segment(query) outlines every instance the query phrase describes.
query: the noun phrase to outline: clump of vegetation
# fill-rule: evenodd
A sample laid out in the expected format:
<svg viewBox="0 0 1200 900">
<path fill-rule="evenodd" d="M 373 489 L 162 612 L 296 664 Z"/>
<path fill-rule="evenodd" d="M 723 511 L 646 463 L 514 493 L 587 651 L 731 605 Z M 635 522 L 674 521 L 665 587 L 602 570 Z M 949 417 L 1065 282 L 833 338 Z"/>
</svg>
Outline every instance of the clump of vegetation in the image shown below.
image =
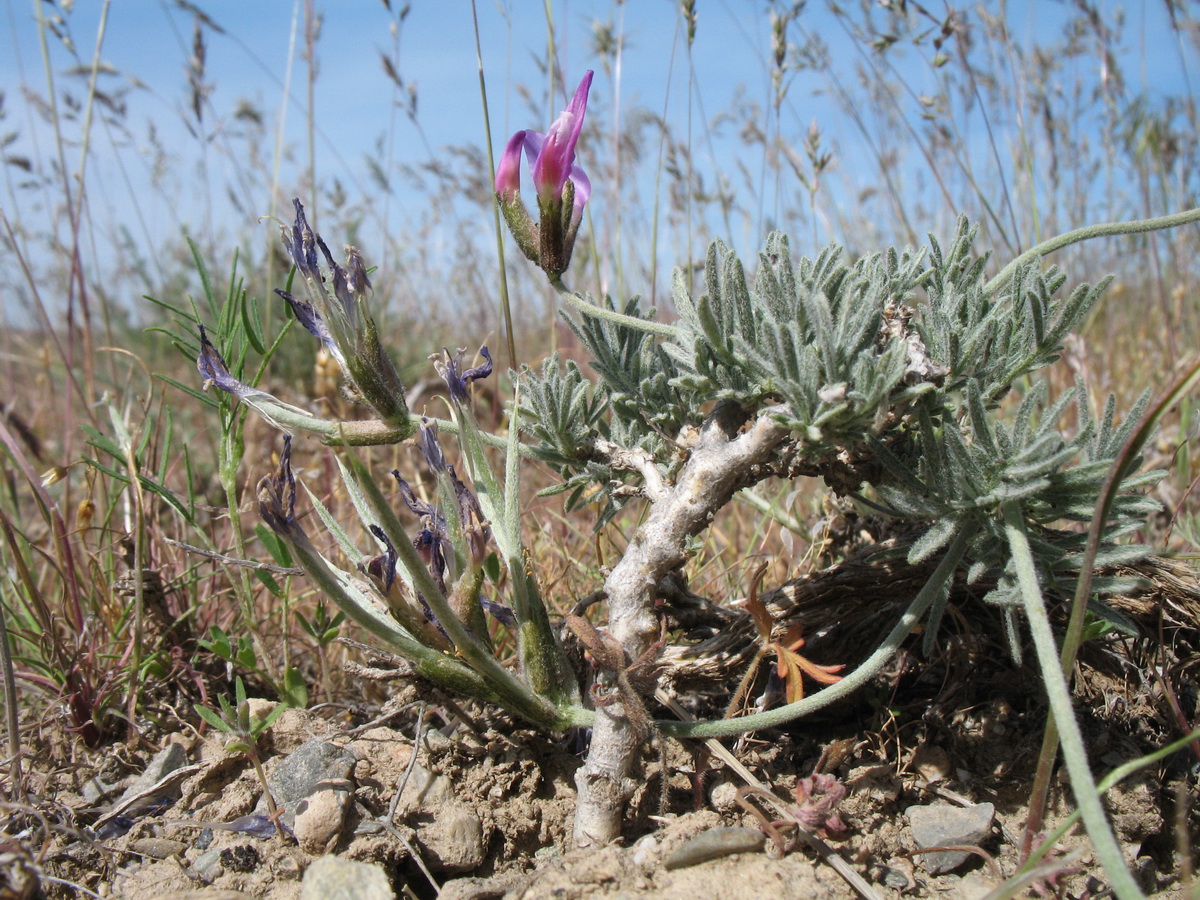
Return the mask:
<svg viewBox="0 0 1200 900">
<path fill-rule="evenodd" d="M 795 260 L 783 235 L 770 236 L 751 284 L 739 259 L 716 241 L 705 263 L 707 292 L 694 298 L 680 272 L 672 297 L 678 321 L 665 325 L 635 297 L 620 305 L 571 292 L 562 281 L 590 183 L 574 159 L 591 73 L 547 135 L 519 132 L 505 151 L 496 180 L 497 198 L 522 247 L 577 314 L 570 321 L 599 380 L 589 383 L 578 365 L 551 357 L 536 371 L 517 373 L 506 438 L 484 435 L 469 405 L 469 384 L 492 374 L 492 361 L 464 370 L 461 351 L 434 356 L 454 413 L 440 428 L 456 433 L 474 493 L 445 461 L 435 424 L 411 416 L 368 309 L 364 264 L 352 248 L 343 268 L 309 227 L 301 205 L 283 240 L 309 291 L 308 303 L 281 292 L 303 325 L 341 362 L 352 391 L 380 414 L 374 422 L 323 422 L 235 379 L 202 330 L 199 367 L 207 382 L 251 405 L 275 425 L 307 430 L 342 448 L 337 461 L 366 533 L 374 535 L 384 552 L 365 563 L 369 588 L 353 569 L 365 555 L 310 491 L 322 528 L 335 536 L 352 568 L 338 567 L 320 552 L 296 512 L 296 483 L 287 442 L 276 473 L 259 486 L 260 513 L 327 597 L 412 664 L 415 672 L 446 689 L 499 705 L 541 727 L 592 726 L 591 749 L 577 777 L 576 841 L 601 846 L 617 837 L 645 740 L 659 730 L 690 736 L 730 735 L 798 718 L 853 690 L 875 674 L 919 624 L 933 648 L 952 581 L 961 570 L 969 583 L 992 583 L 985 600 L 1001 608 L 1011 653 L 1020 656 L 1020 613 L 1028 620 L 1059 725 L 1075 742 L 1067 764 L 1077 778 L 1087 773 L 1046 611 L 1045 592 L 1070 592 L 1080 573 L 1136 562 L 1149 548 L 1122 542 L 1158 506 L 1138 492 L 1162 473 L 1133 474 L 1136 461 L 1121 458 L 1145 403 L 1119 426 L 1112 398 L 1095 421 L 1082 383 L 1052 400 L 1038 376 L 1097 303 L 1109 281 L 1062 291 L 1068 278 L 1041 258 L 1059 246 L 1109 231 L 1157 228 L 1200 219 L 1200 210 L 1156 222 L 1081 230 L 1032 249 L 989 278 L 971 226 L 963 219 L 946 245 L 931 237 L 926 250 L 890 249 L 847 262 L 840 247 Z M 798 638 L 773 646 L 790 703 L 755 715 L 686 725 L 651 721 L 647 708 L 671 624 L 662 606 L 668 581 L 681 581 L 692 543 L 739 493 L 766 480 L 811 477 L 920 533 L 908 549 L 907 563 L 939 562 L 881 647 L 845 677 L 803 660 Z M 577 615 L 568 619 L 598 669 L 586 704 L 526 558 L 519 488 L 521 455 L 551 462 L 563 479 L 558 489 L 599 504 L 598 526 L 635 498 L 647 503 L 639 525 L 598 591 L 609 611 L 603 630 Z M 399 496 L 424 526 L 415 539 L 406 532 L 385 493 L 350 445 L 402 439 L 418 427 L 421 452 L 437 483 L 437 503 L 419 500 L 398 471 Z M 1094 796 L 1076 795 L 1117 880 L 1125 870 Z M 516 643 L 516 673 L 498 660 L 483 611 L 488 610 Z M 529 157 L 538 201 L 537 223 L 521 205 L 519 168 L 522 153 Z M 1092 614 L 1106 614 L 1101 596 L 1130 589 L 1128 580 L 1095 576 Z M 805 672 L 833 685 L 805 699 L 800 683 Z M 490 468 L 488 444 L 504 449 L 504 479 Z M 1074 525 L 1091 522 L 1097 540 L 1085 550 L 1088 534 Z M 1019 402 L 1005 402 L 1020 383 Z"/>
</svg>

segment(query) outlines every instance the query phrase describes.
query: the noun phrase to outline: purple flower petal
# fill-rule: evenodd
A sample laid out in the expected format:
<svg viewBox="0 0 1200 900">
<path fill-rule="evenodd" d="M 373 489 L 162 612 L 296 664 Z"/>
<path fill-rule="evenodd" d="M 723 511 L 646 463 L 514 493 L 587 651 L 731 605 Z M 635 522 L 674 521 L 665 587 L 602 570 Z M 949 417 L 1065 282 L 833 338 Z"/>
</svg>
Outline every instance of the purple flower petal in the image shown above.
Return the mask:
<svg viewBox="0 0 1200 900">
<path fill-rule="evenodd" d="M 546 134 L 532 167 L 532 178 L 539 197 L 544 203 L 561 197 L 566 182 L 572 173 L 575 155 L 575 148 L 582 130 L 593 71 L 588 71 L 580 83 L 568 107 L 559 115 Z"/>
<path fill-rule="evenodd" d="M 453 356 L 445 347 L 440 354 L 434 354 L 430 357 L 438 374 L 446 382 L 452 401 L 464 404 L 468 399 L 468 388 L 471 382 L 489 376 L 493 370 L 493 364 L 488 350 L 486 346 L 480 348 L 479 354 L 485 359 L 485 364 L 463 371 L 461 370 L 464 348 L 459 348 Z"/>
<path fill-rule="evenodd" d="M 272 530 L 281 534 L 295 533 L 299 529 L 295 517 L 296 483 L 290 461 L 291 451 L 291 435 L 284 435 L 284 448 L 280 455 L 279 466 L 276 472 L 261 479 L 258 488 L 259 513 L 261 517 Z"/>
<path fill-rule="evenodd" d="M 231 375 L 221 354 L 207 338 L 206 330 L 202 324 L 200 330 L 201 351 L 197 359 L 198 372 L 205 378 L 205 387 L 211 384 L 224 391 L 240 398 L 244 398 L 253 392 L 252 388 Z"/>
<path fill-rule="evenodd" d="M 521 154 L 527 132 L 519 131 L 508 142 L 497 167 L 495 182 L 495 191 L 503 200 L 510 201 L 520 192 L 520 172 Z"/>
</svg>

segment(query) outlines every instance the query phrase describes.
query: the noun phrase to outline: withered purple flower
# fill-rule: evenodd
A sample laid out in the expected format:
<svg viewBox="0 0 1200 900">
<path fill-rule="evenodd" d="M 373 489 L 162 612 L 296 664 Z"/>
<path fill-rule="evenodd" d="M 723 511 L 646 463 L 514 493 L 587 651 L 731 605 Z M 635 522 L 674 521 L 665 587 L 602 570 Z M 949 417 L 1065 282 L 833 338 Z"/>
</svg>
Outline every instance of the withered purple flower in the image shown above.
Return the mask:
<svg viewBox="0 0 1200 900">
<path fill-rule="evenodd" d="M 434 523 L 430 523 L 413 539 L 413 544 L 419 555 L 428 568 L 436 584 L 443 595 L 447 594 L 445 579 L 447 564 L 444 547 L 449 543 L 444 531 L 439 530 Z M 426 603 L 422 596 L 422 603 Z"/>
<path fill-rule="evenodd" d="M 458 477 L 452 465 L 447 469 L 452 480 L 459 509 L 459 522 L 467 541 L 472 565 L 481 566 L 487 554 L 487 544 L 491 537 L 490 525 L 475 494 Z"/>
<path fill-rule="evenodd" d="M 458 476 L 453 466 L 449 466 L 438 442 L 436 424 L 423 420 L 421 427 L 419 446 L 429 468 L 439 477 L 448 477 L 454 491 L 458 509 L 458 524 L 467 543 L 472 566 L 481 565 L 487 553 L 487 544 L 491 537 L 491 530 L 477 497 Z M 424 519 L 440 522 L 444 533 L 446 522 L 444 515 L 428 504 L 422 502 L 413 495 L 410 487 L 400 476 L 398 471 L 393 471 L 394 475 L 401 486 L 401 493 L 405 503 L 414 513 Z M 491 369 L 491 362 L 484 347 L 481 352 L 488 360 L 488 364 L 468 371 L 460 377 L 464 380 L 485 377 L 486 373 L 472 374 Z"/>
<path fill-rule="evenodd" d="M 283 243 L 298 271 L 304 278 L 313 303 L 305 304 L 309 313 L 319 315 L 319 307 L 324 307 L 336 319 L 339 313 L 344 319 L 345 334 L 339 337 L 353 338 L 359 322 L 359 305 L 366 297 L 371 286 L 359 251 L 355 247 L 346 246 L 347 259 L 344 267 L 335 261 L 328 247 L 320 235 L 313 232 L 307 221 L 300 199 L 294 199 L 296 218 L 291 228 L 281 228 Z M 321 271 L 316 249 L 320 249 L 330 275 L 337 308 L 329 309 L 329 295 L 325 289 L 326 279 Z M 298 302 L 286 291 L 275 289 L 295 309 Z M 298 311 L 298 317 L 318 339 L 323 336 L 312 329 Z"/>
<path fill-rule="evenodd" d="M 509 628 L 515 628 L 517 624 L 515 615 L 509 607 L 498 601 L 483 596 L 480 601 L 485 611 L 492 615 L 501 624 Z"/>
<path fill-rule="evenodd" d="M 385 549 L 385 553 L 367 560 L 365 566 L 368 573 L 383 584 L 385 594 L 391 591 L 392 586 L 396 583 L 396 574 L 398 555 L 394 546 L 381 527 L 372 523 L 368 528 Z M 448 636 L 422 593 L 417 590 L 416 597 L 425 620 L 434 626 L 442 638 L 449 640 Z M 432 564 L 426 553 L 422 555 L 444 594 L 444 580 L 439 577 L 435 570 L 436 563 Z M 420 553 L 422 539 L 420 535 L 413 543 Z M 441 564 L 444 572 L 444 558 Z"/>
<path fill-rule="evenodd" d="M 451 546 L 447 533 L 447 523 L 444 515 L 434 506 L 416 497 L 409 484 L 401 475 L 398 470 L 393 470 L 392 474 L 397 481 L 403 502 L 422 521 L 423 529 L 413 541 L 413 545 L 429 568 L 440 589 L 445 593 L 446 549 Z"/>
<path fill-rule="evenodd" d="M 258 486 L 258 499 L 260 516 L 272 530 L 294 540 L 298 537 L 306 540 L 303 531 L 296 521 L 295 514 L 296 484 L 291 465 L 291 435 L 284 435 L 284 448 L 280 455 L 278 468 L 274 474 L 262 477 Z"/>
<path fill-rule="evenodd" d="M 487 377 L 493 373 L 493 362 L 487 347 L 483 345 L 478 352 L 485 360 L 484 364 L 462 371 L 462 360 L 466 348 L 458 348 L 453 356 L 447 348 L 430 356 L 438 375 L 446 382 L 452 400 L 456 403 L 465 403 L 468 399 L 468 387 L 473 381 Z"/>
<path fill-rule="evenodd" d="M 438 429 L 436 423 L 430 423 L 428 419 L 423 417 L 421 422 L 418 445 L 427 465 L 435 473 L 447 471 L 447 463 L 443 452 L 438 441 Z"/>
<path fill-rule="evenodd" d="M 209 340 L 204 325 L 199 325 L 201 347 L 197 362 L 197 369 L 204 379 L 204 388 L 213 385 L 226 392 L 243 399 L 250 395 L 255 390 L 232 376 L 222 355 Z"/>
<path fill-rule="evenodd" d="M 368 292 L 371 286 L 362 257 L 357 249 L 347 246 L 345 265 L 337 263 L 321 236 L 311 229 L 299 199 L 293 201 L 296 213 L 293 225 L 281 227 L 283 243 L 301 278 L 308 300 L 301 299 L 282 289 L 275 291 L 287 302 L 299 321 L 328 349 L 359 396 L 372 406 L 386 422 L 406 429 L 411 427 L 403 387 L 396 369 L 380 344 L 375 323 L 367 307 Z"/>
<path fill-rule="evenodd" d="M 385 591 L 390 590 L 396 579 L 396 572 L 398 556 L 396 549 L 381 527 L 375 524 L 369 524 L 369 530 L 385 548 L 385 553 L 367 560 L 366 565 L 368 573 L 383 583 Z"/>
<path fill-rule="evenodd" d="M 276 289 L 276 293 L 280 295 L 289 305 L 297 319 L 306 330 L 320 341 L 342 366 L 344 361 L 340 349 L 335 342 L 327 324 L 313 305 L 294 297 L 289 293 L 281 289 Z"/>
</svg>

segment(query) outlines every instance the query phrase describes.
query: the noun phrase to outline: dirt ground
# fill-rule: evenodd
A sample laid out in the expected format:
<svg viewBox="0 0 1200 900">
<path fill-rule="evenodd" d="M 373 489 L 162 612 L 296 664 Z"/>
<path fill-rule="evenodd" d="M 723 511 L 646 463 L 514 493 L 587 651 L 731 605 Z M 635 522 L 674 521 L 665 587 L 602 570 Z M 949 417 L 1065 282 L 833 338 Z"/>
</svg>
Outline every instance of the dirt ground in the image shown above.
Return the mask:
<svg viewBox="0 0 1200 900">
<path fill-rule="evenodd" d="M 530 731 L 492 710 L 448 705 L 410 685 L 392 684 L 386 702 L 346 702 L 284 712 L 260 743 L 268 779 L 303 745 L 317 741 L 352 753 L 342 791 L 346 811 L 322 843 L 230 830 L 229 824 L 261 812 L 262 787 L 246 758 L 225 752 L 222 736 L 202 735 L 190 727 L 146 727 L 139 747 L 118 743 L 85 754 L 76 739 L 42 723 L 43 754 L 26 761 L 36 817 L 9 806 L 10 826 L 24 817 L 24 838 L 5 849 L 8 874 L 0 877 L 0 897 L 110 896 L 138 900 L 178 898 L 299 898 L 304 871 L 324 853 L 382 866 L 398 896 L 460 898 L 561 898 L 647 896 L 671 898 L 853 897 L 858 895 L 834 867 L 784 825 L 768 840 L 762 822 L 739 801 L 740 779 L 698 743 L 661 739 L 651 748 L 622 843 L 591 852 L 572 849 L 573 773 L 580 762 L 583 735 L 549 736 Z M 881 897 L 981 898 L 1014 873 L 1044 716 L 1037 674 L 963 638 L 963 646 L 929 663 L 908 654 L 871 688 L 814 721 L 725 743 L 783 801 L 795 802 L 796 785 L 817 771 L 834 777 L 847 791 L 834 811 L 844 827 L 824 830 L 826 844 Z M 1143 888 L 1149 895 L 1180 896 L 1177 847 L 1183 830 L 1194 848 L 1198 821 L 1193 807 L 1188 825 L 1176 819 L 1177 797 L 1195 796 L 1196 757 L 1185 751 L 1117 787 L 1108 798 L 1113 824 Z M 1161 698 L 1131 679 L 1129 669 L 1083 666 L 1076 696 L 1097 773 L 1144 754 L 1168 737 Z M 910 807 L 954 807 L 981 803 L 994 806 L 993 826 L 953 871 L 935 875 L 914 842 Z M 169 743 L 180 743 L 188 769 L 159 808 L 127 811 L 120 830 L 96 822 L 124 784 Z M 1050 879 L 1040 882 L 1053 896 L 1103 897 L 1106 884 L 1085 838 L 1076 832 L 1058 843 Z M 1054 784 L 1049 820 L 1060 821 L 1071 809 L 1062 773 Z M 1116 643 L 1091 658 L 1116 660 Z M 96 783 L 112 789 L 96 797 Z"/>
</svg>

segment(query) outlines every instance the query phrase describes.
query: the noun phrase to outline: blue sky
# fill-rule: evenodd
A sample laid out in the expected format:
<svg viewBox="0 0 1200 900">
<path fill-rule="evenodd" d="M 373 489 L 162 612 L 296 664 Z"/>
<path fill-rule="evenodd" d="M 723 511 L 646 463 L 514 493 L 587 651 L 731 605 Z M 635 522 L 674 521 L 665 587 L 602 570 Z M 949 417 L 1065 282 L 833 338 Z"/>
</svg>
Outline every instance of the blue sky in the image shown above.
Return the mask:
<svg viewBox="0 0 1200 900">
<path fill-rule="evenodd" d="M 198 0 L 197 4 L 225 33 L 205 30 L 207 81 L 214 87 L 206 102 L 203 142 L 185 128 L 189 98 L 185 69 L 192 43 L 193 15 L 168 0 L 116 0 L 110 8 L 100 57 L 119 74 L 104 76 L 101 85 L 137 85 L 128 93 L 130 143 L 120 144 L 101 124 L 94 124 L 87 176 L 91 218 L 99 233 L 88 249 L 103 266 L 115 222 L 127 227 L 140 245 L 184 229 L 217 241 L 256 227 L 222 195 L 247 183 L 237 175 L 244 149 L 229 135 L 239 127 L 231 112 L 244 97 L 266 114 L 265 146 L 257 148 L 269 164 L 286 95 L 285 158 L 278 178 L 283 186 L 299 183 L 307 167 L 305 67 L 301 57 L 303 0 Z M 340 182 L 351 195 L 372 189 L 365 158 L 380 138 L 393 137 L 390 165 L 415 164 L 446 145 L 484 142 L 470 2 L 466 0 L 415 0 L 399 31 L 399 72 L 419 92 L 419 130 L 395 109 L 396 94 L 381 70 L 380 53 L 393 53 L 395 13 L 378 0 L 314 0 L 323 17 L 314 100 L 320 130 L 315 147 L 319 180 Z M 591 49 L 593 23 L 612 22 L 625 36 L 618 99 L 614 77 L 597 72 L 592 116 L 608 130 L 617 111 L 645 105 L 683 130 L 690 110 L 698 134 L 702 108 L 687 96 L 687 67 L 677 3 L 666 0 L 573 0 L 553 3 L 557 51 L 570 91 L 585 69 L 598 67 Z M 495 149 L 518 127 L 544 129 L 563 101 L 562 93 L 532 122 L 516 86 L 544 95 L 547 24 L 543 3 L 532 0 L 478 0 Z M 767 4 L 750 0 L 698 0 L 699 22 L 692 55 L 696 93 L 710 119 L 740 93 L 765 105 L 771 96 Z M 22 86 L 47 94 L 34 0 L 5 0 L 0 15 L 0 77 L 7 112 L 0 131 L 19 135 L 6 151 L 45 161 L 53 157 L 53 132 L 23 95 Z M 1160 3 L 1127 4 L 1127 75 L 1152 93 L 1177 90 L 1195 59 L 1175 44 Z M 816 74 L 801 73 L 791 85 L 783 114 L 785 130 L 802 136 L 814 120 L 825 132 L 824 146 L 837 152 L 837 189 L 853 197 L 856 166 L 864 162 L 861 137 L 821 88 L 827 87 Z M 30 229 L 49 228 L 49 212 L 60 195 L 16 186 L 22 175 L 8 166 L 0 204 Z M 1065 6 L 1044 0 L 1007 3 L 1010 29 L 1021 40 L 1055 32 L 1066 17 Z M 799 26 L 820 34 L 849 73 L 855 48 L 820 1 L 813 0 Z M 91 61 L 103 4 L 97 0 L 77 0 L 66 20 L 80 60 Z M 378 226 L 393 229 L 420 213 L 427 198 L 401 188 Z M 697 159 L 713 169 L 733 171 L 742 149 L 733 135 L 717 145 L 697 148 Z M 902 78 L 917 93 L 937 90 L 925 51 L 908 53 Z M 48 46 L 57 84 L 81 96 L 83 83 L 64 74 L 75 60 L 52 36 Z M 1097 59 L 1084 59 L 1061 72 L 1063 81 L 1096 77 Z M 156 181 L 148 135 L 152 127 L 167 156 L 167 168 Z M 727 238 L 751 250 L 761 239 L 757 219 Z M 245 203 L 258 214 L 271 213 L 269 191 L 253 188 Z M 604 215 L 604 185 L 597 185 L 593 214 Z M 638 175 L 643 193 L 653 190 L 652 167 Z M 962 135 L 967 144 L 983 139 L 977 123 Z M 78 148 L 67 146 L 67 169 L 78 167 Z M 66 123 L 68 142 L 79 134 L 79 123 Z M 813 228 L 818 242 L 842 237 Z M 0 259 L 0 271 L 10 271 L 11 259 Z M 290 93 L 284 92 L 291 59 Z"/>
</svg>

